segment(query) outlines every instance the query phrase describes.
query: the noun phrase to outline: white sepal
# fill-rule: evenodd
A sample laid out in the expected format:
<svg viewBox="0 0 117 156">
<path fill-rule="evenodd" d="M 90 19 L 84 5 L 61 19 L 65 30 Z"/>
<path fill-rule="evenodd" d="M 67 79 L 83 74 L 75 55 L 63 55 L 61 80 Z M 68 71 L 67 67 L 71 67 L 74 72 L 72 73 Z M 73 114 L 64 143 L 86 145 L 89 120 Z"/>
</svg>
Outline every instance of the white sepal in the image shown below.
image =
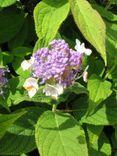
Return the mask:
<svg viewBox="0 0 117 156">
<path fill-rule="evenodd" d="M 91 56 L 92 51 L 90 49 L 86 48 L 85 49 L 85 44 L 80 42 L 77 38 L 76 40 L 75 51 L 76 49 L 79 53 L 83 54 L 83 53 L 89 56 L 90 54 Z"/>
<path fill-rule="evenodd" d="M 89 72 L 85 71 L 83 73 L 83 81 L 86 82 L 87 82 L 88 73 Z"/>
<path fill-rule="evenodd" d="M 34 78 L 30 77 L 31 78 L 26 79 L 26 81 L 25 81 L 23 86 L 28 92 L 29 97 L 31 98 L 35 95 L 39 88 L 38 85 L 38 80 Z"/>
<path fill-rule="evenodd" d="M 23 71 L 30 69 L 34 62 L 34 57 L 30 57 L 32 58 L 29 60 L 24 60 L 21 64 L 21 68 L 22 66 Z"/>
<path fill-rule="evenodd" d="M 88 71 L 89 65 L 87 65 L 82 75 L 83 77 L 83 81 L 86 82 L 87 82 L 88 74 L 87 69 Z"/>
<path fill-rule="evenodd" d="M 62 94 L 64 90 L 64 88 L 62 84 L 58 84 L 54 85 L 46 84 L 44 89 L 43 90 L 43 94 L 44 92 L 46 96 L 51 96 L 52 98 L 57 100 L 58 98 L 58 96 Z"/>
</svg>

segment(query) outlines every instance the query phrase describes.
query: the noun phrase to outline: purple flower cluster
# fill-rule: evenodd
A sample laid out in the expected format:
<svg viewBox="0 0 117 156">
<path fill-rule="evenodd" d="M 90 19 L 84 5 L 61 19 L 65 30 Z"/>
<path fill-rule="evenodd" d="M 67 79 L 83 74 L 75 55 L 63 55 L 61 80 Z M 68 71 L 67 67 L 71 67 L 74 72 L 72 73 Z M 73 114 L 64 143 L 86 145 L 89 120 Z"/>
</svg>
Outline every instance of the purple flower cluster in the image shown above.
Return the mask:
<svg viewBox="0 0 117 156">
<path fill-rule="evenodd" d="M 74 71 L 76 71 L 80 70 L 82 62 L 82 54 L 72 49 L 70 49 L 68 44 L 63 40 L 59 39 L 60 40 L 54 40 L 49 44 L 50 46 L 50 48 L 42 48 L 38 50 L 34 55 L 33 53 L 34 61 L 34 62 L 32 66 L 33 74 L 33 76 L 39 78 L 41 81 L 41 83 L 50 82 L 48 83 L 54 82 L 55 84 L 58 83 L 65 85 L 63 86 L 65 87 L 70 85 L 75 79 L 75 77 L 76 75 Z"/>
<path fill-rule="evenodd" d="M 7 78 L 5 77 L 6 69 L 2 68 L 0 68 L 0 95 L 4 94 L 3 93 L 4 86 L 5 88 L 6 86 L 7 81 L 8 82 Z"/>
</svg>

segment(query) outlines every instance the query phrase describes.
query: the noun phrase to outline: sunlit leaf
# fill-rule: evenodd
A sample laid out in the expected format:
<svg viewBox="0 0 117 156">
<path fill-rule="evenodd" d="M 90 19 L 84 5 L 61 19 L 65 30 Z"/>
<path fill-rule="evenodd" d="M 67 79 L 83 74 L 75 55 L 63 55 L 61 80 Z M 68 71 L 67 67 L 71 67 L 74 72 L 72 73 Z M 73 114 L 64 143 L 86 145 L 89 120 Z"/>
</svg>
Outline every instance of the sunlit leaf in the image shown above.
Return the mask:
<svg viewBox="0 0 117 156">
<path fill-rule="evenodd" d="M 93 9 L 88 1 L 84 0 L 69 0 L 71 6 L 71 10 L 75 21 L 78 27 L 84 36 L 96 49 L 101 55 L 105 62 L 106 65 L 107 63 L 106 55 L 105 44 L 105 38 L 106 36 L 105 25 L 100 15 L 97 11 Z"/>
<path fill-rule="evenodd" d="M 57 1 L 52 0 L 48 2 L 49 1 L 45 0 L 42 2 L 38 3 L 34 11 L 34 15 L 36 31 L 37 35 L 39 38 L 39 39 L 44 41 L 44 45 L 46 45 L 56 36 L 57 32 L 60 27 L 62 23 L 66 18 L 69 12 L 69 2 L 68 4 L 67 0 Z"/>
<path fill-rule="evenodd" d="M 68 114 L 55 113 L 53 112 L 48 111 L 43 114 L 42 115 L 38 121 L 37 125 L 36 126 L 36 133 L 35 131 L 36 142 L 38 149 L 41 155 L 47 156 L 51 155 L 54 156 L 58 155 L 65 156 L 71 156 L 71 155 L 75 156 L 79 156 L 83 155 L 84 156 L 88 156 L 88 154 L 86 142 L 84 132 L 80 125 L 78 125 L 77 121 L 71 116 Z"/>
</svg>

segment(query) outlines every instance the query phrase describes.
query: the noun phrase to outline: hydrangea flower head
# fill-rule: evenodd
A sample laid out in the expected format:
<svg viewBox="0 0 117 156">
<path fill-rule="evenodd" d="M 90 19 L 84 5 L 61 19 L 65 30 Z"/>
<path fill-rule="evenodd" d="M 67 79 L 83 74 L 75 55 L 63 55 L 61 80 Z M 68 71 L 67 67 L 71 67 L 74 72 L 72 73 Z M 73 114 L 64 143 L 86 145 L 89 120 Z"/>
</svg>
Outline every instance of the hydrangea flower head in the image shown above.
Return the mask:
<svg viewBox="0 0 117 156">
<path fill-rule="evenodd" d="M 77 74 L 78 77 L 78 74 L 82 66 L 83 53 L 89 54 L 90 50 L 85 48 L 83 43 L 81 46 L 77 39 L 77 44 L 75 47 L 76 50 L 71 49 L 67 43 L 64 40 L 60 39 L 58 40 L 53 40 L 53 41 L 49 43 L 50 48 L 42 48 L 32 55 L 31 59 L 27 61 L 23 61 L 22 66 L 23 67 L 26 69 L 30 69 L 32 71 L 32 75 L 34 79 L 37 79 L 40 85 L 45 84 L 46 84 L 44 90 L 42 91 L 46 94 L 45 95 L 51 96 L 56 99 L 57 99 L 58 96 L 63 93 L 64 88 L 65 88 L 69 87 L 75 80 Z M 35 92 L 37 90 L 36 88 Z"/>
<path fill-rule="evenodd" d="M 60 83 L 64 82 L 65 87 L 71 84 L 74 77 L 73 73 L 73 69 L 79 69 L 81 65 L 82 61 L 82 54 L 80 54 L 73 50 L 69 48 L 68 44 L 63 40 L 55 40 L 50 43 L 51 47 L 51 49 L 46 48 L 42 48 L 37 51 L 33 56 L 35 60 L 33 66 L 33 73 L 34 77 L 37 77 L 41 79 L 41 83 L 45 83 L 51 80 L 54 80 L 56 84 L 57 83 L 62 84 Z M 66 85 L 65 83 L 66 81 Z"/>
</svg>

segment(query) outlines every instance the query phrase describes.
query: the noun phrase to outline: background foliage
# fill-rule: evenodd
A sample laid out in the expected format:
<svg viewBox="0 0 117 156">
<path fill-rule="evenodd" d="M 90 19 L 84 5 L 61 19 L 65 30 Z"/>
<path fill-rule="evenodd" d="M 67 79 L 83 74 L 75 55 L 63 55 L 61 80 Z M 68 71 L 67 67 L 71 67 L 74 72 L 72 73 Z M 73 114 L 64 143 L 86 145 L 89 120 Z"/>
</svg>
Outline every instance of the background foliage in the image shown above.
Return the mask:
<svg viewBox="0 0 117 156">
<path fill-rule="evenodd" d="M 0 0 L 0 57 L 1 65 L 9 68 L 10 72 L 8 76 L 9 81 L 7 90 L 4 95 L 0 97 L 0 155 L 12 155 L 29 156 L 27 155 L 56 156 L 58 155 L 63 156 L 111 156 L 117 156 L 117 69 L 117 0 L 40 0 Z M 53 101 L 50 97 L 46 97 L 42 92 L 42 87 L 39 91 L 32 99 L 29 98 L 26 91 L 22 87 L 25 80 L 31 74 L 28 72 L 23 72 L 20 66 L 22 61 L 29 58 L 31 54 L 41 47 L 47 46 L 50 41 L 55 38 L 63 38 L 69 43 L 70 47 L 74 48 L 76 38 L 86 43 L 86 47 L 91 48 L 93 52 L 90 58 L 85 60 L 85 64 L 89 64 L 89 74 L 88 83 L 86 84 L 80 80 L 68 89 L 59 99 L 57 103 L 57 109 L 55 112 L 51 111 Z"/>
</svg>

